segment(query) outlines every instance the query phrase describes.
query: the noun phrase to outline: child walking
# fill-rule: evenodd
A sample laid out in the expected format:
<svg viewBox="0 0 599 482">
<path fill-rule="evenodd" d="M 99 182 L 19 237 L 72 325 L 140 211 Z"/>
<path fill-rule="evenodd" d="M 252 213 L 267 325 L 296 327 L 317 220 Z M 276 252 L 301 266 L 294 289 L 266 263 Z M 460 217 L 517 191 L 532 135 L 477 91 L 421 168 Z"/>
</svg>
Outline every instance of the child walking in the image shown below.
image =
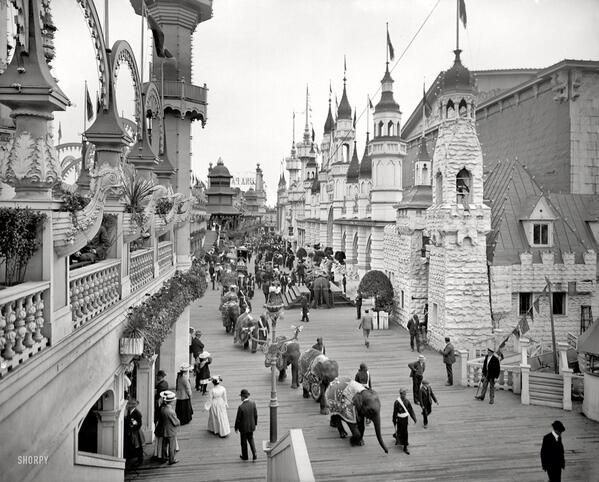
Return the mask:
<svg viewBox="0 0 599 482">
<path fill-rule="evenodd" d="M 201 390 L 202 395 L 206 395 L 207 386 L 209 381 L 211 377 L 210 370 L 209 366 L 212 360 L 209 352 L 203 351 L 198 357 L 194 369 L 196 376 L 196 390 Z"/>
</svg>

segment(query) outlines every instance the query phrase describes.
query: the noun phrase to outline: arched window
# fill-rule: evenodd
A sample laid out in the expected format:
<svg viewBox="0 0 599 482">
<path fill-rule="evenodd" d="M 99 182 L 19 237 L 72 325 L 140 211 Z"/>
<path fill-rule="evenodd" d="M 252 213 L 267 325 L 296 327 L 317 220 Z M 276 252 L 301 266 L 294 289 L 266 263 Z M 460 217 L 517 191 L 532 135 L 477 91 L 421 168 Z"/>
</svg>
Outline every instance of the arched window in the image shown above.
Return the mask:
<svg viewBox="0 0 599 482">
<path fill-rule="evenodd" d="M 449 100 L 446 106 L 446 118 L 448 118 L 449 119 L 454 117 L 455 115 L 455 108 L 454 104 L 452 100 Z"/>
<path fill-rule="evenodd" d="M 456 176 L 456 200 L 457 204 L 463 205 L 464 209 L 469 210 L 469 203 L 471 202 L 472 178 L 470 172 L 465 168 L 461 169 Z"/>
<path fill-rule="evenodd" d="M 398 137 L 400 134 L 400 123 L 398 120 L 396 129 L 397 135 Z"/>
<path fill-rule="evenodd" d="M 443 177 L 440 171 L 436 174 L 435 181 L 435 190 L 436 204 L 441 204 L 443 201 Z"/>
<path fill-rule="evenodd" d="M 389 121 L 388 126 L 388 134 L 389 136 L 393 136 L 395 135 L 394 130 L 394 123 L 391 121 Z"/>
<path fill-rule="evenodd" d="M 348 163 L 350 158 L 349 157 L 349 148 L 350 150 L 349 144 L 343 144 L 342 149 L 342 162 L 344 163 Z"/>
<path fill-rule="evenodd" d="M 384 123 L 381 121 L 380 120 L 378 127 L 378 134 L 379 136 L 383 136 L 383 129 Z"/>
<path fill-rule="evenodd" d="M 467 104 L 465 100 L 466 99 L 462 99 L 459 105 L 459 109 L 458 109 L 460 118 L 461 117 L 466 117 L 467 115 L 468 107 L 467 109 Z"/>
</svg>

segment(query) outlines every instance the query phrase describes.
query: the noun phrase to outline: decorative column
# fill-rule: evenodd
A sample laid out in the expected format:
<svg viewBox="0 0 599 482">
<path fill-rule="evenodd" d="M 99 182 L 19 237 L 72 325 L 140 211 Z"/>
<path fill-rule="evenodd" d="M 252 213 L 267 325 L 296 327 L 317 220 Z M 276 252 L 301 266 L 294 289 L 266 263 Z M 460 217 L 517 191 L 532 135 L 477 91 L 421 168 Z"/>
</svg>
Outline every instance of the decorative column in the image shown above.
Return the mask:
<svg viewBox="0 0 599 482">
<path fill-rule="evenodd" d="M 572 386 L 572 376 L 573 370 L 569 368 L 567 357 L 567 351 L 569 347 L 568 343 L 562 342 L 558 342 L 557 345 L 559 351 L 560 369 L 563 379 L 563 410 L 572 410 L 571 388 Z"/>
<path fill-rule="evenodd" d="M 455 350 L 456 358 L 456 363 L 454 369 L 454 378 L 459 386 L 468 386 L 467 379 L 467 372 L 468 350 L 457 349 Z"/>
<path fill-rule="evenodd" d="M 164 370 L 167 374 L 167 379 L 173 389 L 175 383 L 176 375 L 181 364 L 189 361 L 189 331 L 190 307 L 187 306 L 177 321 L 173 325 L 167 337 L 161 345 L 160 352 L 160 369 Z"/>
<path fill-rule="evenodd" d="M 155 355 L 150 359 L 142 357 L 138 361 L 136 382 L 137 398 L 139 402 L 138 408 L 142 414 L 142 430 L 147 444 L 153 443 L 154 437 L 154 406 L 155 384 L 155 363 L 157 356 Z"/>
<path fill-rule="evenodd" d="M 10 108 L 15 122 L 15 133 L 7 148 L 8 154 L 4 159 L 0 159 L 0 180 L 12 186 L 16 190 L 15 199 L 30 199 L 50 200 L 52 196 L 52 188 L 61 178 L 61 169 L 51 133 L 49 129 L 49 123 L 54 117 L 52 112 L 65 110 L 70 103 L 52 76 L 44 51 L 44 45 L 41 34 L 41 21 L 40 2 L 26 1 L 28 7 L 29 17 L 23 18 L 15 53 L 10 64 L 0 78 L 0 102 Z M 50 38 L 48 48 L 53 50 Z"/>
<path fill-rule="evenodd" d="M 525 338 L 520 338 L 521 357 L 521 361 L 520 365 L 521 371 L 521 403 L 525 405 L 530 405 L 529 380 L 530 366 L 527 361 L 527 352 L 529 344 L 529 339 Z"/>
</svg>

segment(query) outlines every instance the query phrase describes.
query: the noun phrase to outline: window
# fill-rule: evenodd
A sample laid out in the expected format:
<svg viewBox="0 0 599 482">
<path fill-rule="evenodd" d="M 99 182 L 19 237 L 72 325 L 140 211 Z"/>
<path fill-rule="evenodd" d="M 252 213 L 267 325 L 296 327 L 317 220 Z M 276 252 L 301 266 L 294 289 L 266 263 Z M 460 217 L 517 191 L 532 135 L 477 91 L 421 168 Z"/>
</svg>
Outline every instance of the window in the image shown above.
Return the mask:
<svg viewBox="0 0 599 482">
<path fill-rule="evenodd" d="M 472 181 L 471 174 L 467 169 L 463 168 L 456 176 L 456 190 L 457 196 L 456 200 L 457 204 L 462 204 L 466 210 L 470 201 L 470 196 Z"/>
<path fill-rule="evenodd" d="M 522 316 L 528 314 L 529 311 L 532 305 L 532 293 L 520 293 L 519 296 L 519 315 Z"/>
<path fill-rule="evenodd" d="M 533 245 L 549 245 L 549 225 L 546 223 L 534 223 L 533 226 Z"/>
<path fill-rule="evenodd" d="M 552 294 L 552 298 L 553 314 L 556 315 L 566 315 L 566 293 L 557 292 Z"/>
<path fill-rule="evenodd" d="M 404 291 L 402 290 L 400 291 L 401 299 L 401 307 L 404 308 Z"/>
</svg>

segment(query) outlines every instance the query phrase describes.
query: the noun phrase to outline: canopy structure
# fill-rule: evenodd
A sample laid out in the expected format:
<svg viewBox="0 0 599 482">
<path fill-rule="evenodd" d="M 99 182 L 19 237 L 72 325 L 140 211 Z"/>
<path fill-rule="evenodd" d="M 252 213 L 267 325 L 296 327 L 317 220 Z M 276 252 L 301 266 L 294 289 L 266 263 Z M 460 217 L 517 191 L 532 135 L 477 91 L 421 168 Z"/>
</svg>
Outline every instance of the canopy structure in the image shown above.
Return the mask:
<svg viewBox="0 0 599 482">
<path fill-rule="evenodd" d="M 588 353 L 599 357 L 599 322 L 595 322 L 579 337 L 578 342 L 578 351 L 584 353 Z"/>
</svg>

